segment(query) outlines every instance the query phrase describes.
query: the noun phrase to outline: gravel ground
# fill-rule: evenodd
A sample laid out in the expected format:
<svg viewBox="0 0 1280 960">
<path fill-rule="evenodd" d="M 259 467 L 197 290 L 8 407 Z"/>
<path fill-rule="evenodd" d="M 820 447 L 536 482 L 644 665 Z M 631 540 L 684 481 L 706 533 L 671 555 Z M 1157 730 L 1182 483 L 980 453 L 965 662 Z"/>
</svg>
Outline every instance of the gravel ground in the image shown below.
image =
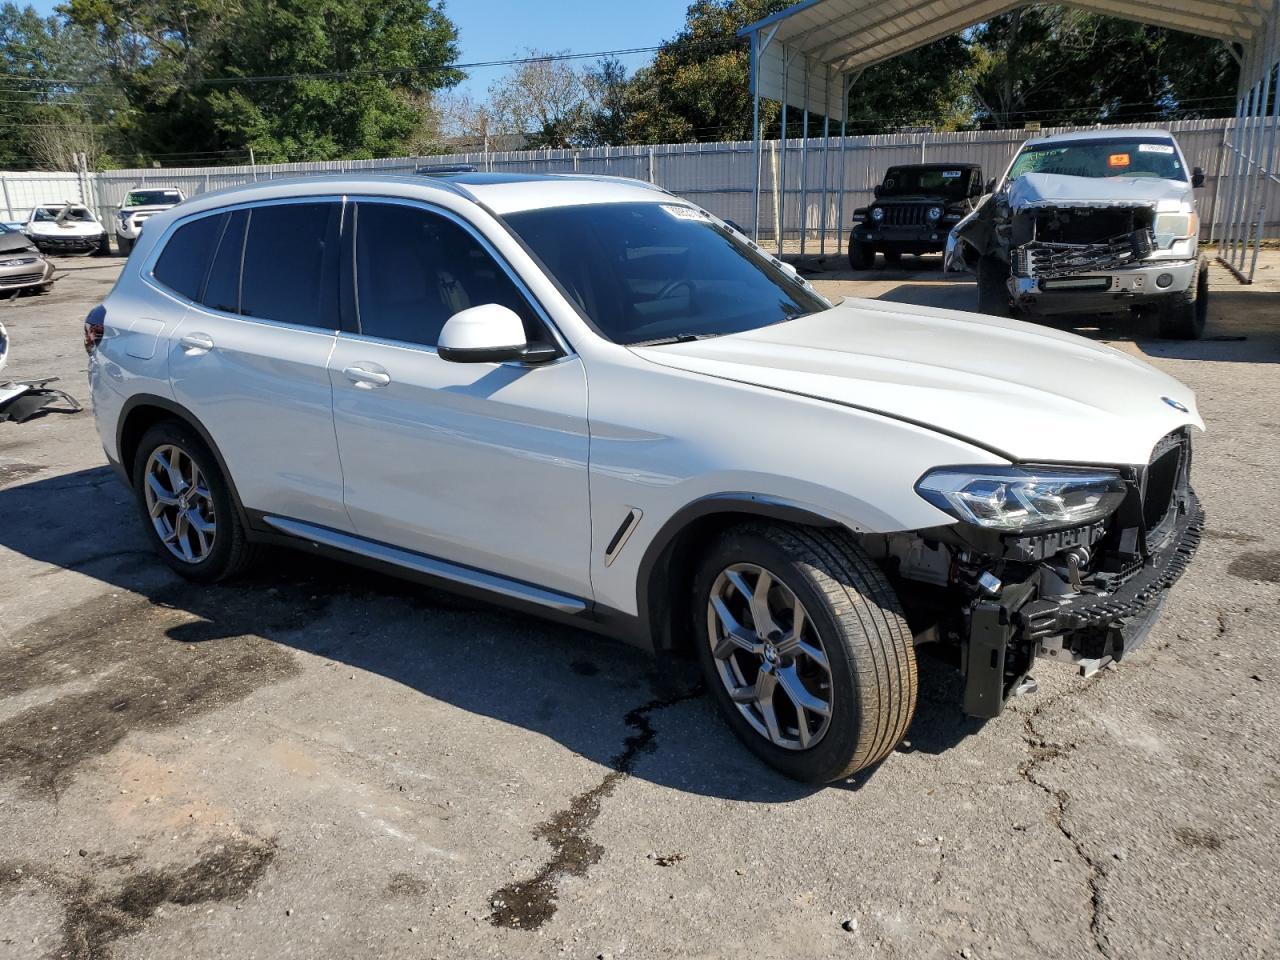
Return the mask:
<svg viewBox="0 0 1280 960">
<path fill-rule="evenodd" d="M 1210 432 L 1197 439 L 1196 482 L 1209 514 L 1208 538 L 1142 651 L 1086 681 L 1058 666 L 1038 670 L 1042 689 L 983 726 L 958 714 L 958 676 L 925 660 L 920 707 L 907 742 L 880 767 L 838 787 L 810 790 L 773 775 L 741 749 L 685 676 L 660 676 L 647 658 L 616 644 L 282 550 L 248 580 L 211 589 L 185 586 L 149 554 L 129 496 L 105 466 L 89 411 L 0 428 L 0 958 L 658 957 L 816 957 L 1265 958 L 1279 955 L 1280 646 L 1274 630 L 1280 595 L 1280 374 L 1280 255 L 1269 252 L 1251 289 L 1216 271 L 1210 338 L 1196 345 L 1156 341 L 1142 327 L 1082 328 L 1146 358 L 1196 388 Z M 54 294 L 0 304 L 14 344 L 9 376 L 59 375 L 84 398 L 81 318 L 113 283 L 119 261 L 68 260 Z M 966 308 L 975 297 L 971 283 L 941 278 L 935 260 L 903 264 L 910 272 L 822 275 L 826 292 Z"/>
</svg>

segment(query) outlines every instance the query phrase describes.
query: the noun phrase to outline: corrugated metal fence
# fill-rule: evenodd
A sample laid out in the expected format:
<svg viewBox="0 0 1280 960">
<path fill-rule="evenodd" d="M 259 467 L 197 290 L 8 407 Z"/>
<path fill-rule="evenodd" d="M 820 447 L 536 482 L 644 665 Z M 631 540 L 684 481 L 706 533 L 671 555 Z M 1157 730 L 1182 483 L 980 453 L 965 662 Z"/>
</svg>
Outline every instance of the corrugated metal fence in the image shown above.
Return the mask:
<svg viewBox="0 0 1280 960">
<path fill-rule="evenodd" d="M 0 173 L 0 203 L 6 220 L 24 219 L 33 203 L 74 198 L 95 206 L 106 221 L 131 188 L 139 185 L 178 186 L 189 196 L 230 186 L 269 179 L 352 171 L 411 173 L 421 164 L 466 163 L 491 171 L 577 172 L 638 178 L 660 185 L 750 229 L 754 209 L 755 157 L 752 142 L 610 147 L 570 150 L 548 150 L 270 165 L 118 170 L 95 173 Z M 785 189 L 787 241 L 799 241 L 802 208 L 809 250 L 840 247 L 845 229 L 838 220 L 842 207 L 845 224 L 853 209 L 870 201 L 872 187 L 890 164 L 930 161 L 981 163 L 987 176 L 999 175 L 1028 134 L 1021 130 L 838 137 L 788 140 Z M 1203 234 L 1209 237 L 1224 154 L 1233 119 L 1178 121 L 1170 125 L 1191 164 L 1205 169 L 1208 181 L 1200 199 Z M 778 141 L 765 141 L 762 153 L 761 237 L 775 239 L 780 150 Z M 1279 183 L 1269 178 L 1258 208 L 1269 236 L 1280 236 Z M 1079 128 L 1044 129 L 1040 136 Z"/>
</svg>

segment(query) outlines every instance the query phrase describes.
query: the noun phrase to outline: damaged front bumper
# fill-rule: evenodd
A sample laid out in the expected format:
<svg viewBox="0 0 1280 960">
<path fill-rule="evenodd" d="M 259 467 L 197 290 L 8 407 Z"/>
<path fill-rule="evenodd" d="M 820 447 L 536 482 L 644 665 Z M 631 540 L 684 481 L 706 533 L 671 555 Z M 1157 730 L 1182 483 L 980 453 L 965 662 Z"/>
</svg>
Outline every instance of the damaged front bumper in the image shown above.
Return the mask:
<svg viewBox="0 0 1280 960">
<path fill-rule="evenodd" d="M 1120 269 L 1089 271 L 1069 276 L 1042 277 L 1013 276 L 1010 281 L 1012 299 L 1020 308 L 1042 314 L 1123 310 L 1154 298 L 1185 292 L 1194 285 L 1199 261 L 1192 259 L 1181 260 L 1145 260 L 1141 264 Z"/>
<path fill-rule="evenodd" d="M 1038 578 L 1003 586 L 997 595 L 976 602 L 972 610 L 965 662 L 964 712 L 985 719 L 1000 715 L 1008 699 L 1023 686 L 1036 657 L 1076 664 L 1086 675 L 1122 658 L 1143 643 L 1171 588 L 1185 570 L 1201 540 L 1205 517 L 1198 500 L 1188 489 L 1184 508 L 1163 544 L 1151 552 L 1142 564 L 1126 574 L 1120 583 L 1105 591 L 1091 588 L 1067 597 L 1040 597 Z"/>
</svg>

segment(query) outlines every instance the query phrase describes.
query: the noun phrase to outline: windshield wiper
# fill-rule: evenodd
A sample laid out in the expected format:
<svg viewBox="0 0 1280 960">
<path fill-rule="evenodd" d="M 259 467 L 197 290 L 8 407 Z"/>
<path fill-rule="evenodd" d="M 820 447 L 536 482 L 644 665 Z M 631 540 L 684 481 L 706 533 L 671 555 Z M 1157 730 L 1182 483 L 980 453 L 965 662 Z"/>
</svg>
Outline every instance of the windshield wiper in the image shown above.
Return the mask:
<svg viewBox="0 0 1280 960">
<path fill-rule="evenodd" d="M 719 333 L 683 333 L 646 340 L 631 342 L 628 346 L 651 346 L 694 342 L 699 340 L 717 337 L 723 335 Z"/>
</svg>

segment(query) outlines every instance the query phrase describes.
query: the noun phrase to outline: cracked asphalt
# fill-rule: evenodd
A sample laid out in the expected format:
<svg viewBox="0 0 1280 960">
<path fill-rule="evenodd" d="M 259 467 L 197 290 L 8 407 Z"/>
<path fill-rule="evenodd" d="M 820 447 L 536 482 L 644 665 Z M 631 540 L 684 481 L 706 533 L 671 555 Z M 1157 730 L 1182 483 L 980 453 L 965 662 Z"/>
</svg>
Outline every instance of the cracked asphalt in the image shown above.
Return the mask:
<svg viewBox="0 0 1280 960">
<path fill-rule="evenodd" d="M 839 786 L 814 791 L 771 774 L 734 741 L 688 667 L 666 670 L 622 645 L 283 550 L 244 581 L 206 589 L 179 582 L 148 551 L 129 496 L 105 466 L 89 411 L 0 428 L 0 958 L 700 957 L 1245 958 L 1280 956 L 1280 763 L 1280 531 L 1280 253 L 1268 250 L 1251 289 L 1215 270 L 1209 339 L 1194 345 L 1155 340 L 1141 324 L 1078 327 L 1148 359 L 1195 388 L 1210 431 L 1196 439 L 1195 482 L 1210 517 L 1205 542 L 1144 647 L 1123 665 L 1085 680 L 1056 665 L 1037 670 L 1040 689 L 985 725 L 960 716 L 955 671 L 925 657 L 920 707 L 906 743 L 881 766 Z M 86 401 L 80 321 L 115 279 L 118 260 L 70 259 L 53 294 L 0 303 L 14 345 L 8 376 L 56 376 Z M 825 292 L 955 307 L 972 303 L 972 284 L 939 276 L 934 259 L 895 271 L 815 276 Z"/>
</svg>

